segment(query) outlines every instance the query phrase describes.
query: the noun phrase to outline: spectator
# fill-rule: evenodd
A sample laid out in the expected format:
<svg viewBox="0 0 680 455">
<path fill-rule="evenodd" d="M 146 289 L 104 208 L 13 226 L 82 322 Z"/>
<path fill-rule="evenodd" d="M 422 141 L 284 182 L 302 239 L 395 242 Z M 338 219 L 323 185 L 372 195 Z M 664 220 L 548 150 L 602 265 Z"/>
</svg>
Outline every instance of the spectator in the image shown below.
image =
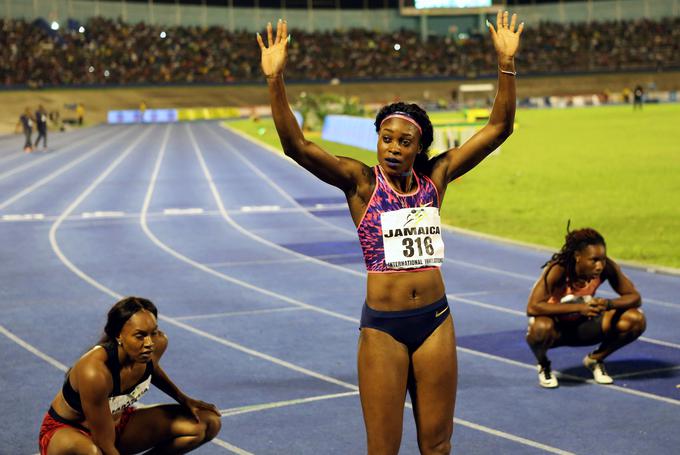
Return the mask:
<svg viewBox="0 0 680 455">
<path fill-rule="evenodd" d="M 47 112 L 43 106 L 39 104 L 39 108 L 36 110 L 35 115 L 36 125 L 38 133 L 34 146 L 36 150 L 42 137 L 43 140 L 43 150 L 47 150 L 47 123 L 48 119 Z"/>
<path fill-rule="evenodd" d="M 18 122 L 16 126 L 16 133 L 21 129 L 25 135 L 24 152 L 28 153 L 32 152 L 32 132 L 33 124 L 34 120 L 32 116 L 29 108 L 27 107 L 22 115 L 20 115 Z"/>
</svg>

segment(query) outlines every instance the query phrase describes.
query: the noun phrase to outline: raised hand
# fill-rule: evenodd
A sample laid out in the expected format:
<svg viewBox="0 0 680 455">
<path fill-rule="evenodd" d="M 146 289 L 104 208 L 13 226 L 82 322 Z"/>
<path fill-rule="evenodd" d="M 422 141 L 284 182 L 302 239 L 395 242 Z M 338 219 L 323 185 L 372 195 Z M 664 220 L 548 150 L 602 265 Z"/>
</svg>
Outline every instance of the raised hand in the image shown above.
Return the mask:
<svg viewBox="0 0 680 455">
<path fill-rule="evenodd" d="M 491 35 L 493 43 L 499 58 L 512 58 L 517 51 L 519 44 L 519 39 L 524 27 L 524 22 L 520 23 L 515 32 L 517 14 L 512 15 L 510 23 L 508 23 L 508 11 L 503 12 L 499 10 L 497 17 L 496 29 L 491 22 L 487 22 Z"/>
<path fill-rule="evenodd" d="M 287 32 L 287 22 L 279 19 L 276 29 L 276 37 L 273 39 L 272 25 L 270 21 L 267 25 L 267 37 L 268 43 L 266 47 L 261 36 L 257 33 L 257 40 L 261 50 L 261 64 L 262 70 L 266 78 L 273 78 L 283 73 L 287 57 L 287 48 L 289 40 L 289 36 Z"/>
</svg>

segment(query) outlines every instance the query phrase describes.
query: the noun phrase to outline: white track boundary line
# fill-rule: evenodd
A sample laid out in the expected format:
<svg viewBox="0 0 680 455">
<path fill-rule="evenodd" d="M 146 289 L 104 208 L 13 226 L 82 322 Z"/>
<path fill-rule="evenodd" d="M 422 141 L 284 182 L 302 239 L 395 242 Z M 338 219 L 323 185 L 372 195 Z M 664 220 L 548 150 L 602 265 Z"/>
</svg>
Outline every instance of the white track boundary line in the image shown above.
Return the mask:
<svg viewBox="0 0 680 455">
<path fill-rule="evenodd" d="M 33 346 L 12 333 L 4 327 L 5 326 L 0 325 L 0 333 L 1 333 L 14 342 L 31 353 L 58 369 L 64 372 L 68 371 L 68 367 L 52 357 L 45 353 L 44 353 Z"/>
<path fill-rule="evenodd" d="M 49 174 L 23 190 L 15 194 L 0 204 L 0 210 L 4 209 L 24 196 L 32 192 L 36 189 L 52 180 L 58 176 L 74 167 L 83 161 L 105 149 L 105 147 L 115 140 L 119 138 L 125 134 L 125 130 L 121 133 L 113 135 L 109 137 L 86 153 L 73 160 L 67 164 L 59 168 L 55 171 Z"/>
<path fill-rule="evenodd" d="M 254 455 L 254 454 L 238 447 L 231 444 L 218 438 L 215 438 L 210 442 L 228 450 L 229 451 L 238 455 Z"/>
<path fill-rule="evenodd" d="M 542 251 L 555 251 L 548 247 L 515 241 L 513 240 L 479 233 L 451 226 L 444 225 L 445 228 L 454 232 L 486 240 L 491 240 L 496 242 L 529 248 Z M 445 262 L 497 274 L 529 281 L 534 283 L 538 277 L 522 274 L 500 269 L 449 258 L 445 258 Z M 284 161 L 299 168 L 299 165 L 276 149 L 241 132 L 230 127 L 224 123 L 220 123 L 223 128 L 269 151 L 273 151 L 276 156 L 284 159 Z M 662 301 L 654 299 L 644 298 L 644 302 L 651 303 L 676 309 L 680 308 L 680 304 Z M 281 193 L 286 192 L 265 176 L 265 181 L 271 185 Z M 618 263 L 636 268 L 652 267 L 653 266 L 641 266 L 638 264 L 628 264 L 624 261 L 617 260 Z M 285 198 L 303 209 L 308 211 L 308 209 L 302 206 L 288 194 Z M 233 151 L 234 147 L 229 144 L 215 132 L 210 129 L 208 129 Z M 336 226 L 331 225 L 336 230 L 342 230 L 355 236 L 356 232 L 352 231 Z M 615 296 L 618 294 L 603 289 L 602 294 Z M 315 217 L 319 223 L 329 225 L 327 221 Z M 236 151 L 235 153 L 243 160 L 248 160 L 244 157 Z M 680 270 L 675 270 L 674 275 L 680 274 Z M 654 266 L 654 268 L 661 269 L 665 268 L 659 266 Z M 258 176 L 262 173 L 258 171 Z"/>
<path fill-rule="evenodd" d="M 306 310 L 304 308 L 287 306 L 287 307 L 267 309 L 226 312 L 206 314 L 195 315 L 178 317 L 174 317 L 175 320 L 180 321 L 194 320 L 211 319 L 224 317 L 228 317 L 246 315 L 252 315 L 265 314 L 279 312 L 297 311 Z"/>
<path fill-rule="evenodd" d="M 49 240 L 53 250 L 60 260 L 72 271 L 78 276 L 87 281 L 88 276 L 75 266 L 70 261 L 62 252 L 56 239 L 56 233 L 66 217 L 68 217 L 83 200 L 135 149 L 135 148 L 142 140 L 146 136 L 154 129 L 149 128 L 141 134 L 110 164 L 66 209 L 57 219 L 52 225 L 49 231 Z M 104 292 L 108 293 L 108 289 L 92 280 L 91 284 Z M 104 143 L 99 147 L 103 147 Z"/>
<path fill-rule="evenodd" d="M 679 406 L 680 406 L 680 400 L 665 397 L 649 393 L 623 387 L 614 384 L 606 385 L 599 384 L 592 379 L 585 379 L 581 377 L 564 373 L 553 369 L 553 372 L 560 376 L 576 382 L 598 385 L 602 387 L 631 395 Z M 521 362 L 490 354 L 484 353 L 467 348 L 463 348 L 458 345 L 457 350 L 471 355 L 488 359 L 534 371 L 536 371 L 536 366 L 533 364 L 528 364 Z"/>
<path fill-rule="evenodd" d="M 185 125 L 198 160 L 209 186 L 214 199 L 222 216 L 228 224 L 242 234 L 270 248 L 299 258 L 304 261 L 314 263 L 346 272 L 346 268 L 302 254 L 269 241 L 245 229 L 233 220 L 226 210 L 221 197 L 212 177 L 212 175 L 206 163 L 201 149 L 196 140 L 189 124 Z M 363 278 L 365 274 L 355 271 L 350 272 Z M 267 181 L 266 176 L 257 170 L 258 175 Z M 253 164 L 247 163 L 250 167 L 254 169 Z M 308 216 L 314 216 L 305 211 Z M 289 194 L 286 198 L 290 199 Z"/>
<path fill-rule="evenodd" d="M 615 379 L 620 379 L 646 375 L 650 374 L 654 374 L 667 372 L 680 370 L 680 365 L 677 366 L 664 368 L 653 369 L 640 371 L 615 375 L 611 375 Z"/>
<path fill-rule="evenodd" d="M 289 400 L 253 405 L 239 407 L 220 410 L 221 415 L 224 417 L 228 417 L 248 413 L 272 409 L 324 400 L 354 396 L 360 395 L 358 391 L 350 391 L 352 392 L 347 392 L 308 397 L 304 398 Z"/>
<path fill-rule="evenodd" d="M 105 136 L 106 130 L 94 136 L 86 136 L 68 144 L 64 149 L 61 149 L 59 154 L 55 153 L 50 155 L 43 156 L 35 160 L 18 166 L 8 170 L 0 174 L 0 181 L 6 178 L 43 163 L 47 162 L 54 158 L 61 156 L 64 156 L 64 152 L 71 153 L 66 151 L 73 148 L 74 152 L 81 143 L 91 141 L 97 144 L 101 138 L 101 136 Z"/>
</svg>

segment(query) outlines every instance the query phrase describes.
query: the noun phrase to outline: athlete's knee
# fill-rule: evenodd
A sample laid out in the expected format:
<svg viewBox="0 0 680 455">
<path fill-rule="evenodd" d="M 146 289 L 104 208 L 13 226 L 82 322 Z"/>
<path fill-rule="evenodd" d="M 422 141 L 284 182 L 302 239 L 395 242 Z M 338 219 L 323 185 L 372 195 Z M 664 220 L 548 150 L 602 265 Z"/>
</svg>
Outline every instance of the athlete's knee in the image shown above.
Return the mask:
<svg viewBox="0 0 680 455">
<path fill-rule="evenodd" d="M 400 439 L 396 444 L 394 440 L 389 441 L 379 440 L 374 440 L 369 437 L 368 440 L 367 455 L 397 455 L 399 451 L 400 443 Z"/>
<path fill-rule="evenodd" d="M 77 440 L 71 442 L 73 443 L 67 445 L 61 453 L 72 455 L 102 455 L 101 451 L 92 441 L 88 441 L 81 439 Z"/>
<path fill-rule="evenodd" d="M 638 337 L 646 330 L 646 319 L 644 313 L 640 310 L 635 308 L 624 311 L 616 326 L 617 330 L 621 333 L 629 334 L 632 336 Z"/>
<path fill-rule="evenodd" d="M 221 429 L 221 418 L 211 412 L 201 415 L 201 421 L 205 424 L 203 441 L 207 442 L 211 440 L 216 437 L 219 433 Z"/>
<path fill-rule="evenodd" d="M 420 450 L 422 455 L 445 455 L 451 453 L 451 436 L 449 432 L 443 432 L 433 437 L 425 437 L 419 442 Z"/>
<path fill-rule="evenodd" d="M 526 339 L 529 344 L 540 344 L 551 343 L 555 337 L 555 327 L 553 319 L 548 317 L 535 317 L 530 320 L 527 332 Z"/>
</svg>

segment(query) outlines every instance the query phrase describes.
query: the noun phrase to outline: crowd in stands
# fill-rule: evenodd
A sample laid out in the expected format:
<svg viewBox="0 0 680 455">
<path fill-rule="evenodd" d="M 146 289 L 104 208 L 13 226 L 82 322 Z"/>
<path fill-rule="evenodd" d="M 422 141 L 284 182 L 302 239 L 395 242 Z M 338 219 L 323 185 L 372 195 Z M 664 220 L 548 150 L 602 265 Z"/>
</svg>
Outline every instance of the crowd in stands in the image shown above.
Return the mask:
<svg viewBox="0 0 680 455">
<path fill-rule="evenodd" d="M 130 24 L 103 18 L 93 18 L 80 27 L 68 27 L 54 31 L 43 21 L 26 22 L 22 20 L 0 19 L 0 79 L 5 87 L 19 86 L 106 85 L 184 83 L 215 83 L 260 81 L 259 50 L 253 33 L 244 31 L 232 32 L 220 27 L 165 27 L 140 23 Z M 310 33 L 293 29 L 287 72 L 287 80 L 367 79 L 469 77 L 496 74 L 496 58 L 486 31 L 466 35 L 432 36 L 423 44 L 417 31 L 386 33 L 356 29 L 341 31 Z M 544 23 L 528 26 L 524 32 L 522 48 L 516 60 L 519 71 L 524 74 L 680 69 L 680 17 L 655 21 L 643 19 L 633 21 L 566 24 Z"/>
</svg>

